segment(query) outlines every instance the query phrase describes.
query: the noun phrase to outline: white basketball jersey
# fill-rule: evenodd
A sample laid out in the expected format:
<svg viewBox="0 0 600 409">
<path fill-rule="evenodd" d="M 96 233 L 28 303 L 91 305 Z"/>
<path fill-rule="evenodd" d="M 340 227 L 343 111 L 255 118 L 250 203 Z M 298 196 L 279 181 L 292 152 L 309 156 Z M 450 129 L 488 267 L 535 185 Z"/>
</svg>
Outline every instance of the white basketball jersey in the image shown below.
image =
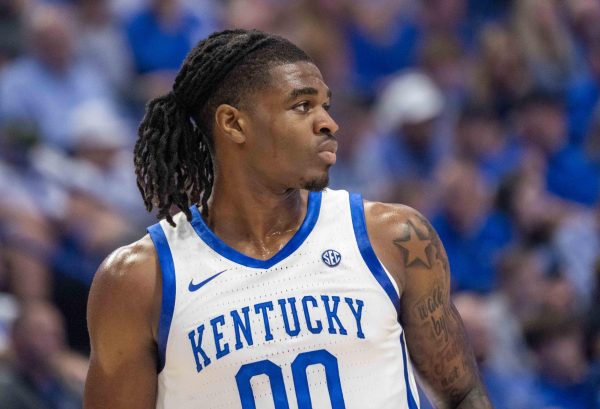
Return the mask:
<svg viewBox="0 0 600 409">
<path fill-rule="evenodd" d="M 159 364 L 157 409 L 257 408 L 410 409 L 419 408 L 418 396 L 402 328 L 398 321 L 399 295 L 395 282 L 376 257 L 367 236 L 362 197 L 342 191 L 327 190 L 321 193 L 310 193 L 305 219 L 293 238 L 272 258 L 265 260 L 251 258 L 229 247 L 206 226 L 197 208 L 192 207 L 193 219 L 190 224 L 182 213 L 175 216 L 176 228 L 163 221 L 148 229 L 157 250 L 162 271 L 163 290 L 158 339 Z"/>
</svg>

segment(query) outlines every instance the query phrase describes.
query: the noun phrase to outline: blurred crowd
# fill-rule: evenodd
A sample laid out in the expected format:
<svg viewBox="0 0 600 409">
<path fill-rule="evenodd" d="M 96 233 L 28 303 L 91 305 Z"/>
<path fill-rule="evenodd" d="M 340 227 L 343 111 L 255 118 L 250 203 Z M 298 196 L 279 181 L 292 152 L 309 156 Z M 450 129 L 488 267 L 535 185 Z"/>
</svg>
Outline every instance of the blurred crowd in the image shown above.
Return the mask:
<svg viewBox="0 0 600 409">
<path fill-rule="evenodd" d="M 141 236 L 154 219 L 146 212 L 136 187 L 131 155 L 137 128 L 147 99 L 166 93 L 187 51 L 200 39 L 214 31 L 230 27 L 257 28 L 285 36 L 305 49 L 317 63 L 334 94 L 331 113 L 340 125 L 338 162 L 332 170 L 331 187 L 362 192 L 367 199 L 403 203 L 416 208 L 431 220 L 446 248 L 451 264 L 454 301 L 462 317 L 495 408 L 561 409 L 600 408 L 600 0 L 37 0 L 0 0 L 0 408 L 79 408 L 89 351 L 85 315 L 87 292 L 95 271 L 108 252 Z"/>
</svg>

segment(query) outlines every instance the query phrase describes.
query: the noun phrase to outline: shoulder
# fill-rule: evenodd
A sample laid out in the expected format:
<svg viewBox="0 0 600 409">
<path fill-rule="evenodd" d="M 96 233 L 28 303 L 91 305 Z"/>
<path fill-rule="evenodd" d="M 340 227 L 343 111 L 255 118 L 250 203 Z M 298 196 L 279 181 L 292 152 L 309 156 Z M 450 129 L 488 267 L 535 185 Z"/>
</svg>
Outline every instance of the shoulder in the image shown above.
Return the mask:
<svg viewBox="0 0 600 409">
<path fill-rule="evenodd" d="M 437 236 L 428 220 L 418 211 L 408 206 L 399 204 L 364 201 L 365 219 L 368 233 L 371 244 L 377 256 L 396 281 L 401 291 L 406 287 L 407 270 L 414 264 L 429 265 L 429 257 L 427 247 Z"/>
<path fill-rule="evenodd" d="M 119 248 L 114 251 L 103 261 L 98 270 L 95 277 L 94 282 L 107 282 L 114 285 L 127 285 L 131 283 L 141 284 L 151 278 L 151 268 L 157 266 L 156 251 L 149 234 L 137 241 Z"/>
<path fill-rule="evenodd" d="M 391 203 L 374 202 L 365 200 L 364 205 L 365 218 L 369 232 L 370 238 L 381 238 L 379 237 L 395 238 L 406 235 L 409 230 L 426 230 L 430 228 L 430 223 L 419 211 L 406 205 Z"/>
<path fill-rule="evenodd" d="M 155 335 L 158 320 L 161 290 L 160 269 L 155 249 L 149 235 L 145 235 L 142 239 L 118 249 L 111 253 L 100 266 L 95 275 L 90 292 L 88 307 L 88 318 L 91 328 L 94 323 L 113 321 L 112 325 L 127 327 L 129 322 L 138 321 L 149 331 L 147 335 Z"/>
</svg>

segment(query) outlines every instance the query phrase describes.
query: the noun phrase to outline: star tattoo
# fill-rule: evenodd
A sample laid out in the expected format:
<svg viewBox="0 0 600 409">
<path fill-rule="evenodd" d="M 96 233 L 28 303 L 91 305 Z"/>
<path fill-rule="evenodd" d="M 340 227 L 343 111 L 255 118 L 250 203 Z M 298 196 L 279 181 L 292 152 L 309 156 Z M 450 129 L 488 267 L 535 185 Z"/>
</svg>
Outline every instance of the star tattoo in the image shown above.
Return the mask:
<svg viewBox="0 0 600 409">
<path fill-rule="evenodd" d="M 431 267 L 427 253 L 427 248 L 432 244 L 428 237 L 422 237 L 422 234 L 417 230 L 412 221 L 408 221 L 405 225 L 405 236 L 400 239 L 394 240 L 394 244 L 403 249 L 406 256 L 405 261 L 406 267 L 410 266 L 417 261 L 421 261 L 427 268 Z"/>
</svg>

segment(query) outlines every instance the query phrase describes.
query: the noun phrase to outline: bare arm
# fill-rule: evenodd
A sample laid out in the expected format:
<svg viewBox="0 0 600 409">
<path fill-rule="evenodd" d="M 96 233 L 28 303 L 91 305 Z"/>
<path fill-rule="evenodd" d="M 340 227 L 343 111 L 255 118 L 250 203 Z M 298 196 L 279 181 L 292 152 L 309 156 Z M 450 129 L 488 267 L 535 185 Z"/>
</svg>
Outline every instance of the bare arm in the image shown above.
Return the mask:
<svg viewBox="0 0 600 409">
<path fill-rule="evenodd" d="M 402 292 L 400 317 L 405 333 L 412 362 L 431 393 L 431 397 L 437 408 L 479 409 L 492 408 L 479 376 L 477 367 L 459 315 L 450 300 L 450 272 L 445 251 L 437 234 L 426 219 L 413 209 L 403 206 L 370 203 L 365 205 L 369 233 L 377 254 L 396 279 Z"/>
<path fill-rule="evenodd" d="M 158 320 L 161 286 L 159 275 L 159 268 L 151 240 L 147 237 L 135 243 L 117 250 L 106 259 L 97 272 L 91 289 L 88 306 L 88 324 L 92 349 L 89 370 L 85 386 L 84 409 L 146 409 L 155 408 L 157 382 L 156 363 L 156 327 Z"/>
</svg>

